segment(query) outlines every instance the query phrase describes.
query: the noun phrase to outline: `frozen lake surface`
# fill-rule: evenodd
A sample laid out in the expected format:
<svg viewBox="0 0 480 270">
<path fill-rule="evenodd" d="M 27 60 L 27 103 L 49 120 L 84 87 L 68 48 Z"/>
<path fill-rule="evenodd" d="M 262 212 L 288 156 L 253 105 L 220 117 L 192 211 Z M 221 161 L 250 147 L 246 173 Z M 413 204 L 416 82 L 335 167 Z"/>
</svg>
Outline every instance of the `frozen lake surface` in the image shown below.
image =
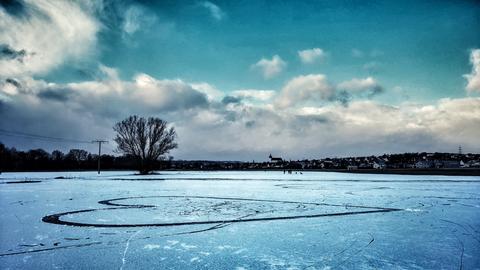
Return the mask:
<svg viewBox="0 0 480 270">
<path fill-rule="evenodd" d="M 0 174 L 0 269 L 264 269 L 480 269 L 480 177 L 384 175 L 308 172 L 288 175 L 281 172 L 165 172 L 157 175 L 137 176 L 130 172 L 103 172 L 99 177 L 95 172 L 8 173 Z"/>
</svg>

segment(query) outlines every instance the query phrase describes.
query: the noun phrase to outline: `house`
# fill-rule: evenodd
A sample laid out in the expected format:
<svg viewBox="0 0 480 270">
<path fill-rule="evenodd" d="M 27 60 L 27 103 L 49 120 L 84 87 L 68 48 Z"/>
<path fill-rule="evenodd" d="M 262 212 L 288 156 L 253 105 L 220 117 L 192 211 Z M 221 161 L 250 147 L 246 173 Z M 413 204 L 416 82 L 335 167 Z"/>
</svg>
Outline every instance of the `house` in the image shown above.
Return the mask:
<svg viewBox="0 0 480 270">
<path fill-rule="evenodd" d="M 372 165 L 373 169 L 384 169 L 386 168 L 386 164 L 383 162 L 384 163 L 380 162 L 376 162 L 375 160 Z"/>
<path fill-rule="evenodd" d="M 375 169 L 385 169 L 386 167 L 386 162 L 384 160 L 380 159 L 376 159 L 372 164 L 372 167 Z"/>
<path fill-rule="evenodd" d="M 422 169 L 429 168 L 433 168 L 435 166 L 434 162 L 427 160 L 420 160 L 415 163 L 415 168 L 424 168 Z"/>
</svg>

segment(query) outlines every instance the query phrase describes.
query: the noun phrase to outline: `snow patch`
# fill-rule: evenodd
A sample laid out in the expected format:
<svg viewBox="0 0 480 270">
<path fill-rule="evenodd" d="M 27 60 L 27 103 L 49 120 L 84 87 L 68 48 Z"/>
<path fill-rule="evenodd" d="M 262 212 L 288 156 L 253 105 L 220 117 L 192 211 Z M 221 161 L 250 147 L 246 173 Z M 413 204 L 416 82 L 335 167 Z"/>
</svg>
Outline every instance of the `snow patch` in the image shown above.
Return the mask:
<svg viewBox="0 0 480 270">
<path fill-rule="evenodd" d="M 217 249 L 222 250 L 230 249 L 234 249 L 237 248 L 229 245 L 223 245 L 221 246 L 217 246 Z"/>
<path fill-rule="evenodd" d="M 160 245 L 152 244 L 148 244 L 146 245 L 145 245 L 143 249 L 151 250 L 155 249 L 159 249 L 161 247 Z"/>
<path fill-rule="evenodd" d="M 407 209 L 403 209 L 406 211 L 413 212 L 422 212 L 425 210 L 419 209 L 406 208 Z"/>
<path fill-rule="evenodd" d="M 181 243 L 180 246 L 185 249 L 188 250 L 197 248 L 197 246 L 193 245 L 189 245 L 185 243 Z"/>
</svg>

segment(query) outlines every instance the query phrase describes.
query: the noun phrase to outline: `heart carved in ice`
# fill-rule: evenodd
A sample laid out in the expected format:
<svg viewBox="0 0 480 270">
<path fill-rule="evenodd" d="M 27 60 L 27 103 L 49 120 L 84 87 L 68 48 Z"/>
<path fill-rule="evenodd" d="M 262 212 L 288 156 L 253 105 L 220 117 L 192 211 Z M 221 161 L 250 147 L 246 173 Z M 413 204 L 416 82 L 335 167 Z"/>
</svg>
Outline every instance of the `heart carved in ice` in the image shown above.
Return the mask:
<svg viewBox="0 0 480 270">
<path fill-rule="evenodd" d="M 90 227 L 132 227 L 155 226 L 159 227 L 193 225 L 267 221 L 325 217 L 398 211 L 402 209 L 354 205 L 346 205 L 322 203 L 243 198 L 214 197 L 200 196 L 141 196 L 139 197 L 128 197 L 99 201 L 100 204 L 110 206 L 106 208 L 88 209 L 59 213 L 46 216 L 41 219 L 45 222 L 62 225 Z"/>
</svg>

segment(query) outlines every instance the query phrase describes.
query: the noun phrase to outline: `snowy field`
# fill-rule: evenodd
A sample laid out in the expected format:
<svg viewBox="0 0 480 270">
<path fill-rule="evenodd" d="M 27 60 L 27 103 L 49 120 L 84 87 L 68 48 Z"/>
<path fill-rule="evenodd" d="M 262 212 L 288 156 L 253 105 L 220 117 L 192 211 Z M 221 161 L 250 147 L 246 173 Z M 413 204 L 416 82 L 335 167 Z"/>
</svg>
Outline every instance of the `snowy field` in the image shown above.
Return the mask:
<svg viewBox="0 0 480 270">
<path fill-rule="evenodd" d="M 480 269 L 480 177 L 380 175 L 309 172 L 288 175 L 281 172 L 260 172 L 166 172 L 158 175 L 136 176 L 131 172 L 104 172 L 99 176 L 94 172 L 6 173 L 0 175 L 0 269 L 452 269 Z"/>
</svg>

